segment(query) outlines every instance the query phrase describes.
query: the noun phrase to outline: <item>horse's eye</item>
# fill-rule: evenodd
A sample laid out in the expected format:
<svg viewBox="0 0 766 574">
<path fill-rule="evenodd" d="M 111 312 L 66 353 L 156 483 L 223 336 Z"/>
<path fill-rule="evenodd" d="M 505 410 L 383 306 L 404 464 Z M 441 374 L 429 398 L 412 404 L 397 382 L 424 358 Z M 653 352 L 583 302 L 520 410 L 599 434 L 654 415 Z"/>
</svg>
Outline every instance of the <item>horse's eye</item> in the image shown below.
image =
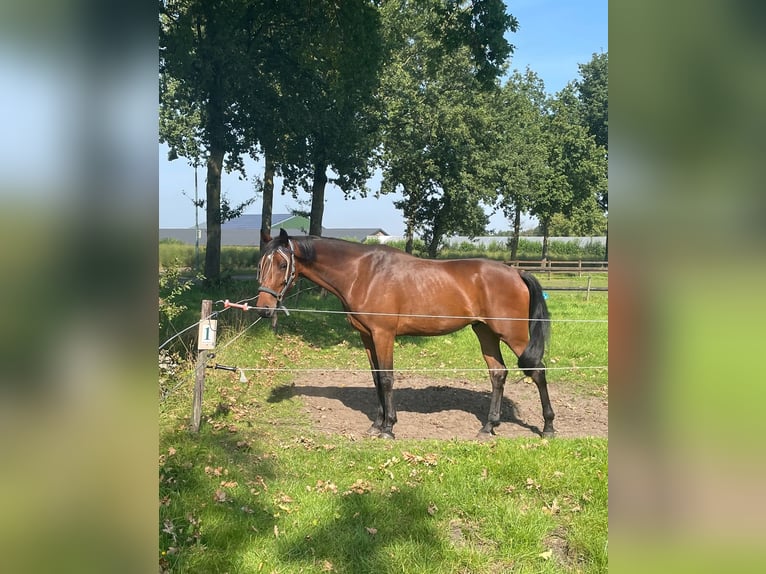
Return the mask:
<svg viewBox="0 0 766 574">
<path fill-rule="evenodd" d="M 287 264 L 288 263 L 284 262 L 280 264 L 280 270 L 285 270 L 287 268 Z"/>
</svg>

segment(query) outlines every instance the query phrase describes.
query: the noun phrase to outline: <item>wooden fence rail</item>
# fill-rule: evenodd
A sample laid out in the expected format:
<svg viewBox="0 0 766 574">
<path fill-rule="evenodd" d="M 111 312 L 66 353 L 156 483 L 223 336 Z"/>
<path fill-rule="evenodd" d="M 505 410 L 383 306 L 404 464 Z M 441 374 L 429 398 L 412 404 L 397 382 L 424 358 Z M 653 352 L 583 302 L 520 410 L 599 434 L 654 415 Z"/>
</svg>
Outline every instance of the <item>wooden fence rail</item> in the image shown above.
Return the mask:
<svg viewBox="0 0 766 574">
<path fill-rule="evenodd" d="M 548 273 L 549 278 L 554 273 L 577 273 L 581 278 L 584 272 L 589 272 L 608 273 L 608 261 L 598 261 L 578 260 L 574 261 L 548 260 L 514 260 L 504 262 L 508 265 L 524 269 L 528 271 L 541 273 L 543 272 Z"/>
</svg>

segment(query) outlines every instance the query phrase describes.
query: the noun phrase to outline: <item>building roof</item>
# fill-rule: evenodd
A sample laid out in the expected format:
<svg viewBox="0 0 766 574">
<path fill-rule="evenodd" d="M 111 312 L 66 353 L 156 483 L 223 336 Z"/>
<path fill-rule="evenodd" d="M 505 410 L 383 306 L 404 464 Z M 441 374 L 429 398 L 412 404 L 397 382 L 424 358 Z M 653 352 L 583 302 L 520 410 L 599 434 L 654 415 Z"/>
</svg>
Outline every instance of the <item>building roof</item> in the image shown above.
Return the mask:
<svg viewBox="0 0 766 574">
<path fill-rule="evenodd" d="M 351 239 L 361 241 L 371 236 L 389 236 L 382 228 L 323 228 L 322 237 L 344 239 Z"/>
<path fill-rule="evenodd" d="M 262 218 L 261 214 L 243 214 L 236 218 L 222 224 L 222 230 L 244 229 L 257 230 L 261 229 Z M 277 226 L 282 227 L 287 222 L 289 226 L 290 219 L 304 219 L 300 217 L 290 214 L 272 214 L 272 227 Z"/>
<path fill-rule="evenodd" d="M 229 246 L 255 246 L 259 245 L 262 218 L 260 214 L 245 214 L 221 225 L 221 244 Z M 322 237 L 356 240 L 360 242 L 371 236 L 378 237 L 389 236 L 382 228 L 322 228 Z M 308 234 L 309 222 L 307 218 L 290 214 L 272 214 L 272 235 L 276 229 L 284 228 L 291 236 L 300 236 Z M 190 244 L 195 244 L 195 227 L 182 229 L 160 229 L 159 239 L 174 238 Z M 204 245 L 206 241 L 206 224 L 200 223 L 200 244 Z"/>
</svg>

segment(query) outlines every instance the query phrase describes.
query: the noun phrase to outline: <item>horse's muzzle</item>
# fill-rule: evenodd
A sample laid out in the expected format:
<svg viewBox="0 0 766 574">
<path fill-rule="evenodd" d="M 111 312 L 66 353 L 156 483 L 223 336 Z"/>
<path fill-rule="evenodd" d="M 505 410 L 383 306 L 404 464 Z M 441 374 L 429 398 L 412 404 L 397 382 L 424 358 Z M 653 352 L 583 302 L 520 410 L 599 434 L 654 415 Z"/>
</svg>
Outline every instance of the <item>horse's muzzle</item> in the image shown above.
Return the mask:
<svg viewBox="0 0 766 574">
<path fill-rule="evenodd" d="M 258 314 L 263 318 L 268 318 L 272 317 L 275 313 L 276 309 L 275 307 L 257 307 Z"/>
</svg>

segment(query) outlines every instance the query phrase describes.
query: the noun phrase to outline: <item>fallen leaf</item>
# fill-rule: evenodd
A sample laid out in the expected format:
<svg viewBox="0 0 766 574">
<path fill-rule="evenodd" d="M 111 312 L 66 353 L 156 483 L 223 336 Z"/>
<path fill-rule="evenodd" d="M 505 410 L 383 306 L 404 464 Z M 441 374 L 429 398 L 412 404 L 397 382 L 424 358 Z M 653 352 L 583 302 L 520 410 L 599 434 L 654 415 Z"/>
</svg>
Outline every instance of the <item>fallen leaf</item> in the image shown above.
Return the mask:
<svg viewBox="0 0 766 574">
<path fill-rule="evenodd" d="M 227 501 L 227 497 L 226 492 L 220 489 L 217 489 L 214 494 L 213 498 L 215 502 L 217 502 L 222 503 Z"/>
<path fill-rule="evenodd" d="M 275 524 L 273 529 L 274 533 L 274 536 L 277 537 L 279 536 L 279 529 L 277 525 Z"/>
<path fill-rule="evenodd" d="M 358 479 L 350 486 L 349 490 L 346 491 L 342 494 L 345 496 L 355 493 L 356 494 L 364 494 L 371 491 L 372 487 L 369 482 L 362 479 Z"/>
<path fill-rule="evenodd" d="M 438 510 L 438 508 L 434 503 L 430 503 L 427 509 L 428 514 L 432 516 L 435 515 Z"/>
<path fill-rule="evenodd" d="M 375 536 L 377 533 L 378 532 L 376 528 L 372 527 L 366 527 L 366 531 L 372 536 Z"/>
<path fill-rule="evenodd" d="M 228 471 L 224 471 L 223 467 L 216 467 L 214 468 L 209 466 L 205 466 L 204 470 L 206 474 L 211 474 L 214 476 L 219 477 L 223 475 L 224 474 L 228 474 Z"/>
<path fill-rule="evenodd" d="M 552 549 L 550 549 L 537 555 L 537 556 L 546 560 L 550 559 L 553 553 Z"/>
<path fill-rule="evenodd" d="M 166 533 L 170 534 L 174 536 L 175 531 L 175 527 L 173 523 L 170 519 L 165 519 L 163 523 L 163 527 L 162 531 Z"/>
<path fill-rule="evenodd" d="M 326 560 L 325 560 L 322 565 L 322 571 L 329 572 L 334 570 L 332 563 Z"/>
<path fill-rule="evenodd" d="M 560 508 L 557 503 L 555 499 L 551 505 L 544 504 L 546 505 L 542 508 L 542 512 L 548 515 L 554 515 L 559 513 L 560 512 Z"/>
<path fill-rule="evenodd" d="M 176 454 L 177 450 L 173 447 L 169 447 L 168 450 L 168 456 L 172 456 Z"/>
</svg>

